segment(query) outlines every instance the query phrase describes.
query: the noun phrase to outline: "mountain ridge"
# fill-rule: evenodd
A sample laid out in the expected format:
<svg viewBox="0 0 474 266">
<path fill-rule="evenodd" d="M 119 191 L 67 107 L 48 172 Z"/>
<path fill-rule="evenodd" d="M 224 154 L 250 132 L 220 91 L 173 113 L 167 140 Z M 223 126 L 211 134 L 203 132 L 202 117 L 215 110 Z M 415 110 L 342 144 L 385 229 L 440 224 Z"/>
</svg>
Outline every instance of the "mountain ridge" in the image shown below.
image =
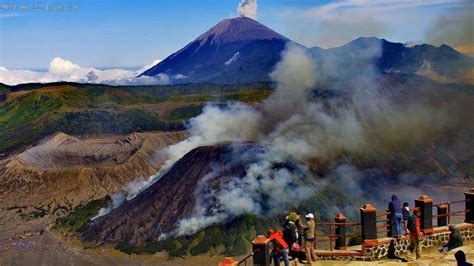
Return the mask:
<svg viewBox="0 0 474 266">
<path fill-rule="evenodd" d="M 459 81 L 465 83 L 474 83 L 472 76 L 474 72 L 474 59 L 459 52 L 445 44 L 438 47 L 427 44 L 423 44 L 411 46 L 374 37 L 359 37 L 344 45 L 325 49 L 318 47 L 308 48 L 295 42 L 250 18 L 240 17 L 221 21 L 199 36 L 185 46 L 162 61 L 138 76 L 160 76 L 165 75 L 173 84 L 186 83 L 198 83 L 207 82 L 219 84 L 251 83 L 256 82 L 272 82 L 269 75 L 280 60 L 280 55 L 288 43 L 294 43 L 311 52 L 322 73 L 323 78 L 351 79 L 353 75 L 358 76 L 370 75 L 374 73 L 404 73 L 420 75 L 442 83 L 449 83 Z"/>
</svg>

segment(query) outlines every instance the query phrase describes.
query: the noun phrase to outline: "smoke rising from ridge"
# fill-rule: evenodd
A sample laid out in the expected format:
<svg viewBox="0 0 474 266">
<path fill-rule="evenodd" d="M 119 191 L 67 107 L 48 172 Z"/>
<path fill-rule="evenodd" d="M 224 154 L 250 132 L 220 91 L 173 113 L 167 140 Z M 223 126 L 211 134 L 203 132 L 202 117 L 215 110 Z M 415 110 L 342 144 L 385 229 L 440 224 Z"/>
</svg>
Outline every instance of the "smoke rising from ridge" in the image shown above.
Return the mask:
<svg viewBox="0 0 474 266">
<path fill-rule="evenodd" d="M 257 0 L 243 0 L 238 4 L 237 11 L 240 16 L 249 17 L 253 19 L 256 19 L 257 17 Z"/>
<path fill-rule="evenodd" d="M 247 167 L 247 175 L 242 178 L 234 177 L 216 191 L 200 193 L 200 187 L 195 195 L 197 202 L 195 211 L 189 218 L 179 221 L 177 229 L 171 235 L 191 234 L 210 225 L 224 221 L 245 213 L 269 215 L 268 211 L 262 212 L 262 202 L 258 200 L 262 194 L 270 196 L 269 202 L 277 195 L 285 195 L 284 199 L 288 202 L 304 202 L 310 192 L 318 191 L 329 183 L 316 181 L 308 187 L 299 186 L 292 192 L 279 192 L 264 188 L 263 184 L 258 182 L 259 178 L 288 187 L 297 174 L 288 169 L 275 171 L 270 166 L 294 157 L 302 162 L 316 158 L 333 158 L 335 163 L 342 153 L 358 154 L 371 153 L 389 158 L 398 149 L 411 149 L 424 139 L 434 138 L 445 128 L 450 126 L 450 120 L 444 110 L 431 108 L 422 104 L 412 104 L 403 108 L 387 99 L 371 88 L 367 88 L 363 91 L 356 91 L 348 103 L 340 104 L 330 107 L 319 101 L 308 101 L 308 95 L 317 81 L 317 66 L 309 53 L 303 48 L 294 44 L 289 44 L 271 76 L 276 83 L 276 88 L 273 94 L 263 102 L 261 107 L 257 108 L 233 103 L 224 108 L 206 107 L 201 115 L 193 119 L 190 125 L 191 137 L 187 140 L 169 147 L 167 151 L 171 158 L 170 164 L 195 147 L 214 144 L 229 140 L 250 140 L 263 146 L 266 156 L 254 158 L 255 163 Z M 227 166 L 220 166 L 202 180 L 202 187 L 220 171 Z M 354 182 L 338 182 L 352 194 L 351 187 L 355 187 L 359 179 L 354 179 Z M 273 207 L 281 212 L 288 211 L 290 205 L 279 202 Z M 368 74 L 362 84 L 375 83 L 376 75 Z M 316 180 L 310 171 L 302 171 L 301 175 L 308 179 Z M 243 155 L 237 152 L 235 160 L 244 163 Z M 214 117 L 222 117 L 225 123 Z M 358 169 L 352 166 L 347 169 Z M 237 135 L 245 132 L 245 136 Z"/>
<path fill-rule="evenodd" d="M 226 221 L 243 214 L 265 215 L 288 211 L 325 187 L 338 185 L 349 194 L 364 196 L 364 184 L 370 184 L 370 177 L 387 186 L 381 186 L 374 190 L 371 199 L 380 201 L 394 186 L 384 180 L 394 179 L 398 187 L 406 185 L 410 187 L 407 191 L 418 195 L 433 187 L 425 186 L 419 189 L 415 186 L 421 177 L 406 171 L 400 167 L 398 161 L 412 160 L 413 152 L 419 145 L 437 140 L 458 123 L 456 109 L 446 104 L 439 106 L 430 104 L 430 95 L 407 102 L 394 100 L 398 94 L 411 93 L 402 89 L 387 92 L 379 82 L 380 74 L 372 71 L 369 65 L 360 77 L 354 77 L 350 83 L 359 89 L 351 88 L 347 96 L 328 100 L 310 99 L 316 83 L 324 73 L 341 71 L 315 61 L 305 48 L 290 42 L 282 54 L 282 58 L 271 75 L 276 84 L 274 93 L 257 107 L 234 102 L 224 107 L 209 105 L 203 109 L 203 113 L 190 120 L 187 125 L 191 136 L 185 140 L 158 152 L 168 160 L 161 172 L 134 191 L 142 191 L 161 177 L 177 160 L 196 147 L 217 144 L 228 141 L 251 141 L 262 149 L 253 149 L 233 153 L 232 161 L 216 166 L 200 182 L 195 191 L 195 209 L 188 217 L 176 222 L 177 228 L 170 232 L 162 232 L 161 239 L 171 236 L 192 234 L 211 225 Z M 245 175 L 229 174 L 228 170 L 237 165 L 245 167 Z M 316 169 L 328 168 L 320 171 L 324 174 L 316 174 L 307 168 L 305 163 Z M 380 49 L 366 49 L 369 58 Z M 348 68 L 357 72 L 361 65 L 348 66 Z M 273 167 L 290 161 L 292 166 Z M 407 181 L 405 176 L 412 176 L 414 180 Z M 220 186 L 210 186 L 220 181 Z M 382 86 L 382 92 L 376 86 Z M 326 161 L 327 165 L 319 166 Z"/>
<path fill-rule="evenodd" d="M 433 26 L 428 29 L 426 33 L 426 39 L 431 43 L 437 45 L 447 44 L 455 48 L 461 52 L 474 57 L 474 30 L 473 32 L 474 18 L 472 12 L 474 9 L 474 2 L 468 0 L 463 2 L 463 8 L 460 14 L 448 16 L 442 16 L 437 19 Z"/>
<path fill-rule="evenodd" d="M 199 183 L 195 193 L 196 202 L 195 211 L 191 216 L 180 221 L 176 230 L 170 234 L 187 235 L 192 234 L 208 226 L 245 214 L 252 214 L 265 216 L 277 214 L 287 210 L 310 197 L 314 193 L 313 186 L 308 170 L 305 166 L 297 164 L 280 168 L 275 168 L 275 164 L 285 164 L 286 156 L 261 148 L 255 147 L 245 150 L 236 145 L 234 149 L 233 160 L 224 165 L 214 165 L 214 170 L 207 174 Z M 244 177 L 232 176 L 225 177 L 225 172 L 241 164 L 246 165 L 246 173 Z M 215 180 L 223 182 L 218 189 L 209 187 Z"/>
</svg>

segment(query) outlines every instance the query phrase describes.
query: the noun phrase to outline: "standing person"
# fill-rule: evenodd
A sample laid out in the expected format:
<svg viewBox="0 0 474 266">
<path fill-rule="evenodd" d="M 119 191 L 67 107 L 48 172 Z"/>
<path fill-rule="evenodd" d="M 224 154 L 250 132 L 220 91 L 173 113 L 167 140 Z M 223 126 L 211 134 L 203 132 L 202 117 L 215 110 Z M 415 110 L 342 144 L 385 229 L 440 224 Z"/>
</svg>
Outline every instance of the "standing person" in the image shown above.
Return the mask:
<svg viewBox="0 0 474 266">
<path fill-rule="evenodd" d="M 413 210 L 414 214 L 410 216 L 407 225 L 408 229 L 410 232 L 410 244 L 409 248 L 411 253 L 413 253 L 413 251 L 416 251 L 416 259 L 422 258 L 421 257 L 421 249 L 420 242 L 422 235 L 420 227 L 420 222 L 419 218 L 420 216 L 420 212 L 417 208 Z"/>
<path fill-rule="evenodd" d="M 409 207 L 409 206 L 408 202 L 404 202 L 403 205 L 402 211 L 403 221 L 403 226 L 404 234 L 407 235 L 409 234 L 407 226 L 408 220 L 410 216 Z"/>
<path fill-rule="evenodd" d="M 446 245 L 445 245 L 439 249 L 440 252 L 444 252 L 449 251 L 456 248 L 463 246 L 463 241 L 462 236 L 458 229 L 455 228 L 455 225 L 451 224 L 450 223 L 449 228 L 450 232 L 449 239 Z"/>
<path fill-rule="evenodd" d="M 285 219 L 285 223 L 283 225 L 283 238 L 290 248 L 293 244 L 293 243 L 297 242 L 298 238 L 298 230 L 296 224 L 295 224 L 298 218 L 298 216 L 295 212 L 291 212 Z"/>
<path fill-rule="evenodd" d="M 301 248 L 303 248 L 305 244 L 305 229 L 302 227 L 301 218 L 299 214 L 295 223 L 296 227 L 297 225 L 298 233 L 298 243 Z"/>
<path fill-rule="evenodd" d="M 299 224 L 300 229 L 301 227 L 304 231 L 305 237 L 305 245 L 306 259 L 308 264 L 311 264 L 312 262 L 317 260 L 317 256 L 314 249 L 315 235 L 315 225 L 314 216 L 311 212 L 304 216 L 307 220 L 306 224 L 305 224 L 300 220 L 298 224 Z"/>
<path fill-rule="evenodd" d="M 392 237 L 399 238 L 401 237 L 402 231 L 401 226 L 403 217 L 401 204 L 396 195 L 392 195 L 392 199 L 388 207 L 390 213 L 391 221 Z"/>
<path fill-rule="evenodd" d="M 284 241 L 283 236 L 283 234 L 281 230 L 276 232 L 274 230 L 270 229 L 269 229 L 267 234 L 268 236 L 268 240 L 273 242 L 273 246 L 272 255 L 274 262 L 274 266 L 279 266 L 282 259 L 285 265 L 285 266 L 289 266 L 289 260 L 288 256 L 289 252 L 289 248 L 288 244 Z"/>
</svg>

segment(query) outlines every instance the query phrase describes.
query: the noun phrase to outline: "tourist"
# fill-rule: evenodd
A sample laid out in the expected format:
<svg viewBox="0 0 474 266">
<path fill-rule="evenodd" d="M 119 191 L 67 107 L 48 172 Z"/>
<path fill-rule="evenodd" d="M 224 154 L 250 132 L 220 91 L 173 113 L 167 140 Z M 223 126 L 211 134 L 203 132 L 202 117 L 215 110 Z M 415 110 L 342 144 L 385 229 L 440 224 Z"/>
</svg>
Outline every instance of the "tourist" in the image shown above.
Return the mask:
<svg viewBox="0 0 474 266">
<path fill-rule="evenodd" d="M 296 221 L 300 218 L 299 217 L 295 212 L 291 212 L 285 219 L 285 223 L 283 225 L 283 238 L 290 248 L 293 244 L 294 243 L 298 241 L 298 230 L 296 225 Z"/>
<path fill-rule="evenodd" d="M 410 216 L 409 207 L 409 206 L 408 202 L 404 202 L 403 205 L 402 211 L 403 221 L 403 227 L 405 235 L 407 235 L 409 234 L 407 226 L 407 223 Z"/>
<path fill-rule="evenodd" d="M 401 237 L 402 231 L 401 226 L 403 217 L 401 204 L 396 195 L 392 195 L 392 199 L 390 203 L 388 208 L 390 213 L 391 220 L 392 234 L 391 232 L 392 237 L 399 238 Z"/>
<path fill-rule="evenodd" d="M 268 240 L 272 242 L 273 244 L 272 256 L 274 263 L 275 266 L 279 266 L 281 261 L 283 261 L 285 266 L 289 266 L 290 265 L 288 256 L 289 252 L 289 246 L 284 240 L 282 231 L 280 230 L 276 232 L 274 230 L 270 229 L 268 231 Z"/>
<path fill-rule="evenodd" d="M 410 216 L 407 225 L 408 229 L 410 232 L 410 244 L 409 248 L 411 253 L 413 253 L 413 251 L 416 251 L 416 259 L 422 258 L 421 257 L 421 248 L 420 243 L 422 235 L 422 233 L 420 227 L 420 223 L 419 216 L 420 218 L 420 213 L 419 209 L 415 208 L 413 212 L 414 212 L 414 214 Z"/>
<path fill-rule="evenodd" d="M 295 223 L 296 227 L 297 225 L 298 235 L 298 243 L 301 248 L 305 245 L 305 230 L 302 226 L 301 219 L 300 215 L 296 216 L 298 217 Z"/>
<path fill-rule="evenodd" d="M 462 236 L 458 229 L 455 228 L 455 225 L 451 224 L 449 227 L 450 233 L 448 242 L 444 246 L 439 249 L 440 252 L 444 252 L 449 251 L 456 248 L 463 246 L 463 241 Z"/>
<path fill-rule="evenodd" d="M 298 223 L 299 227 L 303 229 L 305 238 L 305 250 L 307 263 L 310 264 L 314 261 L 318 259 L 317 258 L 314 248 L 315 236 L 315 225 L 314 216 L 312 213 L 308 213 L 305 217 L 307 221 L 305 225 L 300 219 Z"/>
<path fill-rule="evenodd" d="M 473 266 L 473 264 L 467 262 L 466 256 L 464 252 L 462 250 L 458 250 L 454 255 L 456 259 L 457 263 L 457 266 Z"/>
</svg>

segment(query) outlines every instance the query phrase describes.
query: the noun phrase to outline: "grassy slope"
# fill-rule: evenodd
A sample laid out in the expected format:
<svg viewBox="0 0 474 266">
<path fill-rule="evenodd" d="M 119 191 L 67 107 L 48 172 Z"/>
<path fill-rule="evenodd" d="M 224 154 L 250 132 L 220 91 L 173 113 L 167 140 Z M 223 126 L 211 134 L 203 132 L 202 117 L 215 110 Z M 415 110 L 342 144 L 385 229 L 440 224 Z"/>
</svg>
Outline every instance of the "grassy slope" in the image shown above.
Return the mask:
<svg viewBox="0 0 474 266">
<path fill-rule="evenodd" d="M 65 217 L 59 218 L 57 219 L 55 224 L 54 229 L 61 231 L 70 232 L 74 232 L 78 230 L 90 219 L 98 214 L 100 209 L 110 204 L 112 201 L 111 197 L 107 195 L 107 196 L 101 199 L 95 200 L 90 202 L 84 206 L 75 208 L 70 214 Z"/>
<path fill-rule="evenodd" d="M 223 85 L 197 84 L 165 86 L 127 87 L 114 87 L 99 85 L 85 85 L 69 83 L 41 84 L 33 84 L 10 87 L 1 85 L 2 91 L 9 91 L 6 102 L 0 104 L 0 153 L 8 153 L 29 145 L 52 133 L 59 131 L 75 135 L 100 134 L 126 134 L 137 131 L 166 130 L 174 130 L 182 128 L 182 122 L 199 113 L 206 102 L 224 102 L 228 100 L 240 100 L 248 102 L 259 101 L 267 97 L 270 93 L 270 87 L 264 84 L 242 85 Z M 162 114 L 155 110 L 164 110 Z"/>
</svg>

